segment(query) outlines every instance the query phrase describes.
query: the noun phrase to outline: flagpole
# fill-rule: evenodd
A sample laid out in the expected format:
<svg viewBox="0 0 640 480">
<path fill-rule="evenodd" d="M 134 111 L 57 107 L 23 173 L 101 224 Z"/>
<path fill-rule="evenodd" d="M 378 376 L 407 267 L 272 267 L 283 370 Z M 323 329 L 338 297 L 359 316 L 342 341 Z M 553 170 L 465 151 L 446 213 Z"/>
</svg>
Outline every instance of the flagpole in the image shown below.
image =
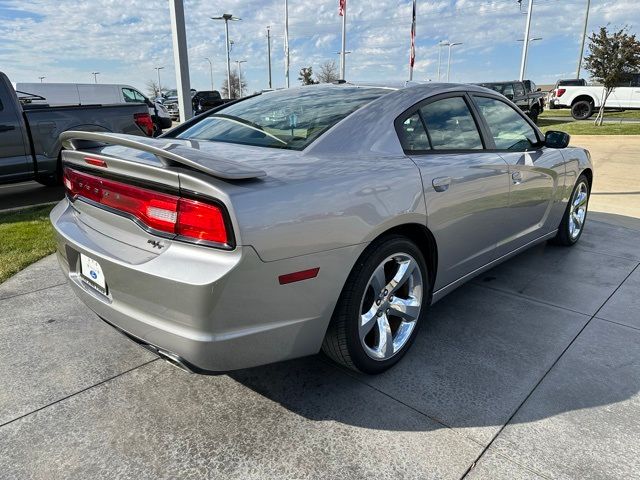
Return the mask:
<svg viewBox="0 0 640 480">
<path fill-rule="evenodd" d="M 342 11 L 342 41 L 341 54 L 340 75 L 340 79 L 343 80 L 345 79 L 345 71 L 346 49 L 346 18 L 347 4 L 347 0 L 344 0 L 344 5 Z"/>
<path fill-rule="evenodd" d="M 413 0 L 412 19 L 411 34 L 410 57 L 410 66 L 409 81 L 412 81 L 413 77 L 414 64 L 415 60 L 415 44 L 416 22 L 416 0 Z"/>
<path fill-rule="evenodd" d="M 289 73 L 290 65 L 289 44 L 288 35 L 288 0 L 285 0 L 285 39 L 284 37 L 285 43 L 285 82 L 286 88 L 290 88 L 290 77 Z"/>
</svg>

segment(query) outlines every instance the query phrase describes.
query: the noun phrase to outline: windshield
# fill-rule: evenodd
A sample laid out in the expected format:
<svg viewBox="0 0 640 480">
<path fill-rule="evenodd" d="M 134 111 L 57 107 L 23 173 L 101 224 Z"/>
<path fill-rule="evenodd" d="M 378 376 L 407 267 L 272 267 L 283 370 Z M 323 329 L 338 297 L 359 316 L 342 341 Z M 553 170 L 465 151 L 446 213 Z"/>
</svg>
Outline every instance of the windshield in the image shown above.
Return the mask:
<svg viewBox="0 0 640 480">
<path fill-rule="evenodd" d="M 192 139 L 301 150 L 332 126 L 362 106 L 390 91 L 382 88 L 336 87 L 303 87 L 303 88 L 273 92 L 256 96 L 231 105 L 203 119 L 178 135 L 178 138 Z"/>
</svg>

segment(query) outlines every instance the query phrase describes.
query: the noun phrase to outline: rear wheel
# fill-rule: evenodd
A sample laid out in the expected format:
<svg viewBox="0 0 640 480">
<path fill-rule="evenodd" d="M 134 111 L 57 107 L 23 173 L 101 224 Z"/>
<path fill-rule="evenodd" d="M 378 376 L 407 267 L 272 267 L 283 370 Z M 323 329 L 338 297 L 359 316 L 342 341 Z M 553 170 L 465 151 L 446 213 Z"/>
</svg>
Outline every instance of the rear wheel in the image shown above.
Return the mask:
<svg viewBox="0 0 640 480">
<path fill-rule="evenodd" d="M 592 116 L 594 108 L 593 102 L 586 100 L 582 100 L 574 103 L 571 108 L 571 113 L 573 118 L 577 120 L 585 120 Z"/>
<path fill-rule="evenodd" d="M 394 235 L 375 242 L 359 260 L 347 280 L 322 346 L 324 353 L 337 362 L 357 371 L 372 374 L 383 372 L 398 362 L 412 344 L 426 311 L 429 289 L 426 263 L 420 251 L 414 243 L 404 237 Z"/>
<path fill-rule="evenodd" d="M 583 231 L 586 220 L 590 189 L 589 182 L 586 176 L 582 173 L 577 181 L 573 191 L 561 222 L 556 236 L 553 240 L 553 243 L 566 246 L 571 246 L 577 243 Z"/>
</svg>

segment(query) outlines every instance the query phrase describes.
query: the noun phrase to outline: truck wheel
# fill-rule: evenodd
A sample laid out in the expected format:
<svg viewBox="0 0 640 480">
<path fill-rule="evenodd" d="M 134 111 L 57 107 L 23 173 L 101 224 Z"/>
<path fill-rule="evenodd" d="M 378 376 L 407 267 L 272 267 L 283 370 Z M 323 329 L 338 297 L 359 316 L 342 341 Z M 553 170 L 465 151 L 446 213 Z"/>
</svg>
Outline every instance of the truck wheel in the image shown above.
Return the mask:
<svg viewBox="0 0 640 480">
<path fill-rule="evenodd" d="M 593 102 L 586 100 L 581 100 L 576 102 L 572 105 L 571 110 L 572 117 L 576 120 L 585 120 L 592 116 L 594 109 Z"/>
<path fill-rule="evenodd" d="M 159 122 L 160 121 L 154 120 L 153 123 L 153 128 L 152 137 L 156 137 L 162 134 L 162 128 Z"/>
<path fill-rule="evenodd" d="M 535 106 L 532 106 L 529 112 L 529 116 L 533 122 L 537 124 L 538 122 L 538 117 L 540 113 L 538 105 L 533 105 Z"/>
</svg>

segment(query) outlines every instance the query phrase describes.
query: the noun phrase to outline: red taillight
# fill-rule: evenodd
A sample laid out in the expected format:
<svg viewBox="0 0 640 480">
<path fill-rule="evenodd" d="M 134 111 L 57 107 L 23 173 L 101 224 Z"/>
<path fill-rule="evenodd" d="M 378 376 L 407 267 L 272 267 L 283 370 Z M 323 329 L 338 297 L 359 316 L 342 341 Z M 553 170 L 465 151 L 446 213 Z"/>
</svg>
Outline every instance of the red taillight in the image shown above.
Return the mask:
<svg viewBox="0 0 640 480">
<path fill-rule="evenodd" d="M 147 111 L 147 113 L 134 113 L 134 119 L 135 123 L 144 131 L 147 136 L 153 136 L 153 123 L 150 115 Z"/>
<path fill-rule="evenodd" d="M 566 91 L 566 89 L 561 88 L 557 88 L 559 89 L 556 89 L 556 97 L 561 97 Z"/>
<path fill-rule="evenodd" d="M 64 183 L 68 193 L 74 199 L 80 196 L 111 209 L 131 215 L 144 226 L 159 231 L 177 235 L 191 240 L 212 242 L 225 245 L 229 244 L 222 208 L 215 205 L 124 183 L 65 168 L 64 173 Z"/>
</svg>

